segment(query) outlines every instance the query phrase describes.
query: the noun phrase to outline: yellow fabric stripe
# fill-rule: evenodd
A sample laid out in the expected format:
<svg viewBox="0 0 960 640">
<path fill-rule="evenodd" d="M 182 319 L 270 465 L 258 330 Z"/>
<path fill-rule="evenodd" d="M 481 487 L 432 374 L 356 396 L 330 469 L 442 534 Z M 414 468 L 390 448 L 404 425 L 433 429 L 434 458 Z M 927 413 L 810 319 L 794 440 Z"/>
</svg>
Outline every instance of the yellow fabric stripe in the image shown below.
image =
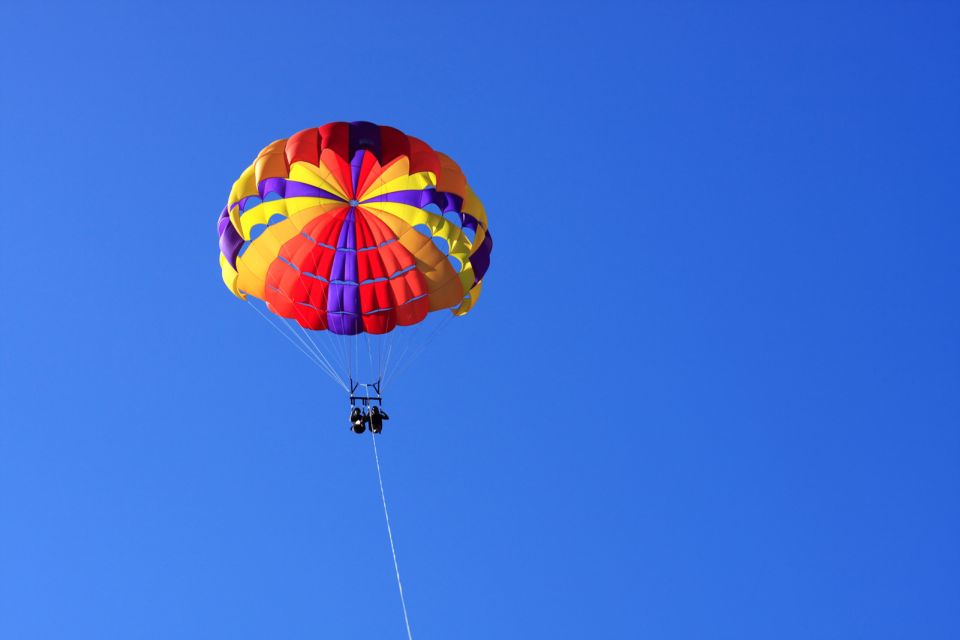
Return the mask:
<svg viewBox="0 0 960 640">
<path fill-rule="evenodd" d="M 349 197 L 347 195 L 340 186 L 336 178 L 325 164 L 318 166 L 305 161 L 300 161 L 291 165 L 289 175 L 290 180 L 312 185 L 330 192 L 345 200 Z"/>
<path fill-rule="evenodd" d="M 219 260 L 222 272 L 222 277 L 224 282 L 234 295 L 242 299 L 247 297 L 238 290 L 237 283 L 238 273 L 230 264 L 226 257 L 221 253 L 219 257 Z"/>
<path fill-rule="evenodd" d="M 324 212 L 344 205 L 343 201 L 304 196 L 264 202 L 245 211 L 240 217 L 240 234 L 245 240 L 249 240 L 252 228 L 259 224 L 266 224 L 272 216 L 278 214 L 290 217 L 304 210 L 320 207 Z"/>
<path fill-rule="evenodd" d="M 407 190 L 419 190 L 436 185 L 436 176 L 430 172 L 421 172 L 410 175 L 402 175 L 394 177 L 390 176 L 386 173 L 377 178 L 371 186 L 361 195 L 360 200 L 365 200 L 388 193 Z"/>
<path fill-rule="evenodd" d="M 461 316 L 468 313 L 476 303 L 482 290 L 482 280 L 476 284 L 476 286 L 468 292 L 467 296 L 458 307 L 451 310 L 457 316 Z"/>
<path fill-rule="evenodd" d="M 477 228 L 473 244 L 475 247 L 479 247 L 485 238 L 488 221 L 484 206 L 468 184 L 466 188 L 467 193 L 462 208 L 463 212 L 468 214 L 477 219 L 480 223 Z"/>
<path fill-rule="evenodd" d="M 236 230 L 241 230 L 239 208 L 232 205 L 244 197 L 257 194 L 254 169 L 253 165 L 248 167 L 234 183 L 231 189 L 227 204 L 231 222 Z"/>
<path fill-rule="evenodd" d="M 409 159 L 405 156 L 399 156 L 384 166 L 375 167 L 374 170 L 379 170 L 379 173 L 371 184 L 357 199 L 361 200 L 374 196 L 373 190 L 380 188 L 389 183 L 397 179 L 405 177 L 409 175 Z"/>
<path fill-rule="evenodd" d="M 475 280 L 475 273 L 471 263 L 468 261 L 464 261 L 458 274 L 461 284 L 464 291 L 469 291 L 473 285 Z"/>
<path fill-rule="evenodd" d="M 265 297 L 264 284 L 268 269 L 278 255 L 283 245 L 288 241 L 300 233 L 300 229 L 288 219 L 269 226 L 256 240 L 249 244 L 245 252 L 238 258 L 237 265 L 238 276 L 237 287 L 241 290 L 261 299 Z"/>
</svg>

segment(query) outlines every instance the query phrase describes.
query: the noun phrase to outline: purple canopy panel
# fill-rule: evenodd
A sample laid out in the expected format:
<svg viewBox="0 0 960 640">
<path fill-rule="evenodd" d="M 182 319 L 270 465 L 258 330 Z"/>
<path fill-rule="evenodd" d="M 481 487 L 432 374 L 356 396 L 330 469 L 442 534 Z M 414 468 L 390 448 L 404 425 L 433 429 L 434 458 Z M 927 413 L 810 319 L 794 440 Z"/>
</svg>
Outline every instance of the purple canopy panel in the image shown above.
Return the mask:
<svg viewBox="0 0 960 640">
<path fill-rule="evenodd" d="M 230 224 L 229 214 L 229 210 L 225 207 L 222 211 L 218 218 L 218 235 L 223 233 L 225 226 Z"/>
<path fill-rule="evenodd" d="M 363 150 L 359 150 L 352 156 L 351 164 L 352 190 L 350 194 L 352 198 L 357 198 L 358 196 L 357 190 L 360 171 L 362 167 L 364 157 L 367 151 Z"/>
<path fill-rule="evenodd" d="M 375 157 L 380 158 L 381 147 L 380 130 L 379 126 L 369 122 L 360 121 L 350 123 L 349 128 L 350 145 L 349 152 L 349 157 L 354 158 L 357 151 L 365 149 L 373 153 Z"/>
<path fill-rule="evenodd" d="M 340 231 L 336 252 L 330 274 L 327 307 L 328 329 L 334 333 L 342 335 L 354 335 L 362 331 L 361 310 L 357 272 L 355 209 L 351 208 L 346 216 Z"/>
<path fill-rule="evenodd" d="M 403 190 L 382 194 L 368 199 L 363 202 L 395 202 L 423 208 L 431 204 L 435 205 L 445 213 L 452 211 L 459 212 L 464 200 L 455 194 L 437 191 L 433 189 L 424 189 L 422 190 Z"/>
<path fill-rule="evenodd" d="M 455 194 L 447 192 L 436 192 L 440 195 L 442 195 L 445 200 L 445 204 L 441 206 L 442 210 L 446 213 L 452 211 L 460 212 L 463 204 L 463 198 Z"/>
<path fill-rule="evenodd" d="M 277 193 L 281 198 L 304 197 L 316 197 L 337 200 L 343 199 L 332 193 L 309 184 L 277 177 L 263 179 L 259 184 L 258 189 L 261 199 L 265 198 L 268 193 Z"/>
<path fill-rule="evenodd" d="M 219 238 L 219 245 L 221 253 L 225 256 L 233 268 L 236 269 L 237 262 L 237 258 L 244 243 L 243 239 L 236 231 L 232 225 L 228 225 L 223 233 Z"/>
<path fill-rule="evenodd" d="M 479 222 L 475 217 L 467 213 L 460 212 L 461 222 L 461 227 L 466 229 L 470 229 L 475 232 L 478 228 Z"/>
<path fill-rule="evenodd" d="M 493 246 L 492 237 L 488 231 L 482 243 L 475 253 L 469 257 L 470 262 L 473 267 L 475 276 L 475 284 L 481 280 L 488 269 L 490 264 L 490 256 Z"/>
<path fill-rule="evenodd" d="M 243 239 L 235 229 L 230 221 L 228 211 L 225 207 L 218 220 L 219 245 L 220 251 L 227 259 L 233 268 L 236 269 L 237 258 L 244 241 Z"/>
</svg>

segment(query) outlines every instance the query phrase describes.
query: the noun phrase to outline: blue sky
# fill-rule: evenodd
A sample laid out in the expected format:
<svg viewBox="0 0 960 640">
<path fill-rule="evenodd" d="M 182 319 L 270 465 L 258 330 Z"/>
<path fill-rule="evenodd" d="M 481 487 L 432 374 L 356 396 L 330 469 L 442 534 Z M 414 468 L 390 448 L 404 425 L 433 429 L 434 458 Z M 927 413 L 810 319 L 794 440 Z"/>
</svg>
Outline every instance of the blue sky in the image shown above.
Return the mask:
<svg viewBox="0 0 960 640">
<path fill-rule="evenodd" d="M 292 4 L 20 5 L 2 9 L 1 170 L 7 193 L 0 271 L 0 637 L 21 639 L 402 638 L 404 634 L 369 441 L 346 432 L 344 394 L 225 290 L 218 273 L 215 222 L 232 181 L 265 143 L 329 121 L 363 119 L 399 127 L 455 157 L 486 204 L 497 243 L 483 297 L 473 314 L 453 322 L 390 393 L 391 422 L 379 445 L 415 638 L 925 638 L 960 638 L 960 362 L 958 169 L 960 10 L 948 3 L 639 3 L 419 5 L 316 2 Z"/>
</svg>

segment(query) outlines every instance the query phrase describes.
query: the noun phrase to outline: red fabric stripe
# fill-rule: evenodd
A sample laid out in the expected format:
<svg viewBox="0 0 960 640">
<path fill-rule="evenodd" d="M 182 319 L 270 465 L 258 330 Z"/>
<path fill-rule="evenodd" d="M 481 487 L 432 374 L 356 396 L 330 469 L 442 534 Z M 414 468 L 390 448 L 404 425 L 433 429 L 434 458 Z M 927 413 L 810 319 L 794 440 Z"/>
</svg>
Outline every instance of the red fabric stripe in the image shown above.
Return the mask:
<svg viewBox="0 0 960 640">
<path fill-rule="evenodd" d="M 403 326 L 408 326 L 419 323 L 425 318 L 429 311 L 430 304 L 428 298 L 424 297 L 400 306 L 396 311 L 396 316 L 397 324 Z"/>
<path fill-rule="evenodd" d="M 334 153 L 342 157 L 346 157 L 349 152 L 349 124 L 341 122 L 330 123 L 319 128 L 319 133 L 321 137 L 321 150 L 329 149 Z"/>
<path fill-rule="evenodd" d="M 410 173 L 412 174 L 424 171 L 429 171 L 436 175 L 440 175 L 440 164 L 433 149 L 424 142 L 409 135 L 408 137 L 410 148 Z"/>
<path fill-rule="evenodd" d="M 318 129 L 314 128 L 304 130 L 293 135 L 286 141 L 285 151 L 288 164 L 301 161 L 310 163 L 316 166 L 319 162 L 320 146 L 320 134 Z"/>
<path fill-rule="evenodd" d="M 410 156 L 410 145 L 407 136 L 400 131 L 394 128 L 385 126 L 380 126 L 380 162 L 381 166 L 385 166 L 400 156 Z"/>
<path fill-rule="evenodd" d="M 367 187 L 367 182 L 374 180 L 379 173 L 380 167 L 375 155 L 369 151 L 365 151 L 363 155 L 361 167 L 358 176 L 356 194 L 356 198 L 365 191 Z"/>
<path fill-rule="evenodd" d="M 400 271 L 416 265 L 416 260 L 409 251 L 398 242 L 394 241 L 379 247 L 377 253 L 385 272 L 382 277 L 388 277 Z M 396 239 L 395 233 L 383 221 L 373 214 L 361 212 L 361 219 L 365 222 L 372 236 L 377 242 L 377 246 L 391 239 Z M 402 302 L 408 298 L 398 298 Z M 425 290 L 425 286 L 421 289 Z"/>
<path fill-rule="evenodd" d="M 363 320 L 365 331 L 376 334 L 382 334 L 390 331 L 397 325 L 396 312 L 393 308 L 394 304 L 392 293 L 388 282 L 383 280 L 377 282 L 362 284 L 359 288 L 361 304 L 364 313 Z M 390 310 L 384 311 L 376 311 L 385 308 Z"/>
<path fill-rule="evenodd" d="M 318 216 L 303 226 L 303 232 L 315 239 L 319 243 L 336 246 L 338 241 L 341 228 L 349 208 L 345 205 Z"/>
<path fill-rule="evenodd" d="M 374 239 L 371 229 L 367 220 L 369 216 L 358 210 L 357 215 L 357 225 L 358 247 L 369 249 L 364 251 L 358 251 L 358 276 L 361 282 L 377 278 L 387 278 L 392 272 L 388 271 L 380 254 L 376 248 L 378 243 Z M 365 313 L 371 309 L 364 308 Z M 395 305 L 389 304 L 390 308 Z"/>
</svg>

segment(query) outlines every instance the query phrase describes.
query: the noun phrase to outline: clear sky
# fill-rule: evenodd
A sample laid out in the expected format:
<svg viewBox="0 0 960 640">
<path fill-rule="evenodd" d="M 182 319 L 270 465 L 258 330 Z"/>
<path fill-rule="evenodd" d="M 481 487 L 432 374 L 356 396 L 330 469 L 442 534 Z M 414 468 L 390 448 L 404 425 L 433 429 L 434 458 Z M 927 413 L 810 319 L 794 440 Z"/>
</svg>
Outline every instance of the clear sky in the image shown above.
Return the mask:
<svg viewBox="0 0 960 640">
<path fill-rule="evenodd" d="M 225 290 L 219 275 L 215 224 L 232 182 L 265 143 L 328 121 L 365 119 L 398 127 L 456 158 L 486 205 L 497 244 L 476 312 L 453 322 L 390 393 L 391 424 L 378 442 L 415 639 L 960 638 L 960 217 L 958 213 L 960 118 L 960 9 L 952 3 L 509 3 L 245 3 L 7 4 L 0 16 L 0 169 L 5 195 L 0 274 L 0 638 L 15 640 L 403 638 L 404 631 L 369 442 L 346 431 L 344 394 Z"/>
</svg>

